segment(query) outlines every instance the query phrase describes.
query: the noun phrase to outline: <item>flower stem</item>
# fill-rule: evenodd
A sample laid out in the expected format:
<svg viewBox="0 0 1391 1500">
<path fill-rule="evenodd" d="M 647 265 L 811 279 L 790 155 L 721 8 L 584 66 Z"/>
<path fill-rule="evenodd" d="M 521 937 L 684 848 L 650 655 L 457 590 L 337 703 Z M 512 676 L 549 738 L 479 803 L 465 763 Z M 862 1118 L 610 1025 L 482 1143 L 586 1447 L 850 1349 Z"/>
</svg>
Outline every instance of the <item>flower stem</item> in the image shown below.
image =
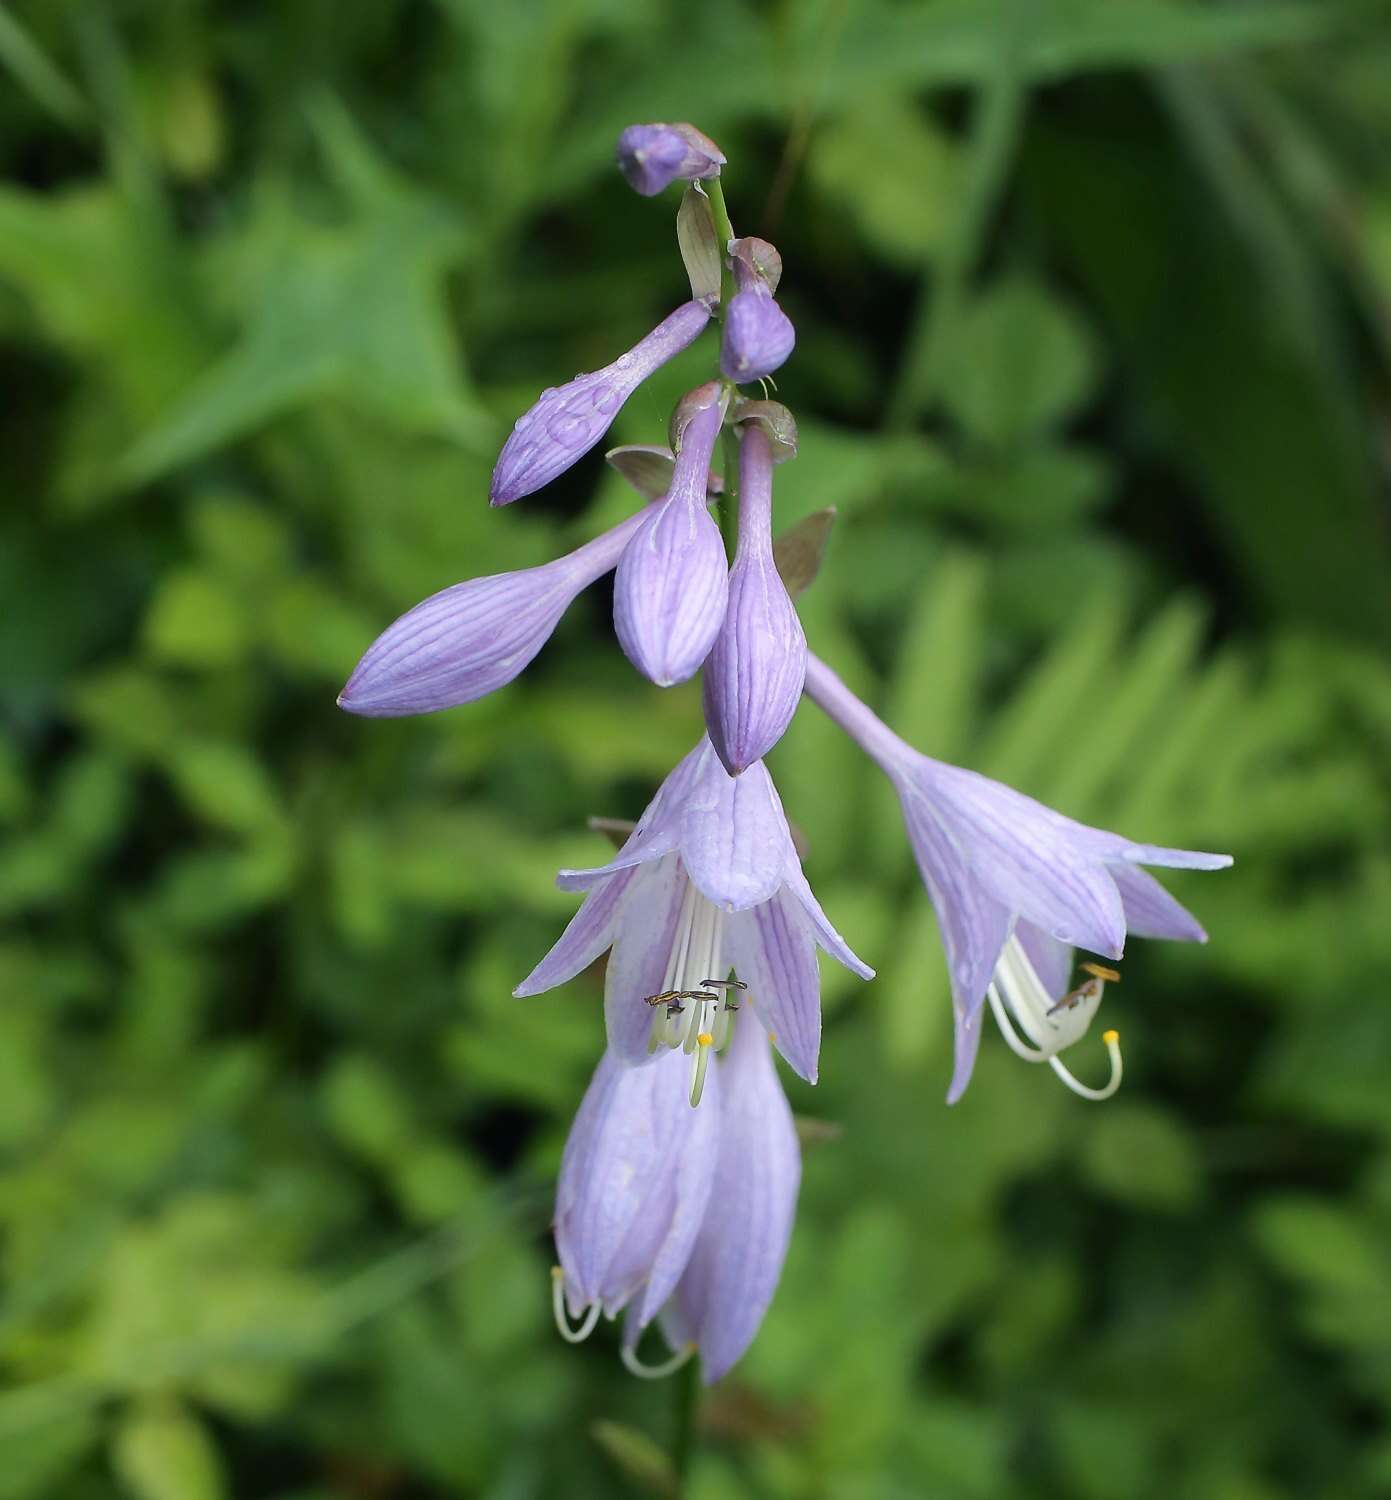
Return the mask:
<svg viewBox="0 0 1391 1500">
<path fill-rule="evenodd" d="M 699 1361 L 691 1358 L 672 1378 L 675 1406 L 674 1430 L 671 1455 L 673 1468 L 678 1482 L 678 1496 L 685 1496 L 690 1464 L 694 1448 L 696 1425 L 700 1398 Z"/>
<path fill-rule="evenodd" d="M 728 249 L 729 243 L 734 237 L 734 232 L 724 197 L 721 179 L 717 176 L 703 181 L 711 206 L 719 247 L 721 271 L 721 294 L 720 309 L 722 318 L 733 293 L 733 281 Z"/>
</svg>

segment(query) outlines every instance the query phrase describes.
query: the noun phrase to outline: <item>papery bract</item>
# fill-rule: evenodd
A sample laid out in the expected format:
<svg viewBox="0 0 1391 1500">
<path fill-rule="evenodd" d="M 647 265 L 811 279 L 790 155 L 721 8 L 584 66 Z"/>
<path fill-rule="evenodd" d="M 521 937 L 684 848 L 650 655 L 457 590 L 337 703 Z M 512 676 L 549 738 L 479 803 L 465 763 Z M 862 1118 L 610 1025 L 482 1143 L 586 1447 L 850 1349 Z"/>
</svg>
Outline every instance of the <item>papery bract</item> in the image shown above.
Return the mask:
<svg viewBox="0 0 1391 1500">
<path fill-rule="evenodd" d="M 759 425 L 751 423 L 741 427 L 738 548 L 730 576 L 725 618 L 703 670 L 703 694 L 705 717 L 710 740 L 726 769 L 735 776 L 764 756 L 783 735 L 800 701 L 806 666 L 806 640 L 798 615 L 774 563 L 772 536 L 772 453 L 768 437 Z"/>
<path fill-rule="evenodd" d="M 723 418 L 723 405 L 713 384 L 710 402 L 688 420 L 668 496 L 655 507 L 624 550 L 615 576 L 614 623 L 620 644 L 632 663 L 653 682 L 666 687 L 691 677 L 705 659 L 723 620 L 728 590 L 728 564 L 722 537 L 708 510 L 706 488 L 710 460 Z"/>
<path fill-rule="evenodd" d="M 806 692 L 887 772 L 899 796 L 910 841 L 941 926 L 952 986 L 956 1025 L 956 1058 L 948 1101 L 958 1100 L 969 1081 L 979 1043 L 981 1011 L 992 983 L 1026 997 L 1043 987 L 1007 948 L 1017 931 L 1023 937 L 1030 927 L 1055 942 L 1118 959 L 1127 934 L 1205 942 L 1203 928 L 1140 865 L 1212 870 L 1230 865 L 1231 856 L 1138 844 L 1116 834 L 1081 824 L 996 781 L 922 755 L 890 731 L 822 661 L 808 654 Z"/>
<path fill-rule="evenodd" d="M 471 702 L 510 682 L 530 663 L 549 637 L 564 610 L 581 590 L 614 566 L 649 512 L 643 511 L 567 555 L 539 567 L 469 580 L 435 594 L 396 620 L 365 652 L 337 701 L 344 710 L 361 716 L 388 717 L 431 712 Z"/>
<path fill-rule="evenodd" d="M 579 375 L 563 386 L 547 389 L 517 421 L 498 458 L 490 486 L 490 504 L 503 506 L 539 489 L 577 462 L 605 436 L 624 402 L 642 381 L 691 343 L 707 325 L 711 313 L 703 301 L 689 301 L 677 309 L 630 350 L 602 369 Z"/>
</svg>

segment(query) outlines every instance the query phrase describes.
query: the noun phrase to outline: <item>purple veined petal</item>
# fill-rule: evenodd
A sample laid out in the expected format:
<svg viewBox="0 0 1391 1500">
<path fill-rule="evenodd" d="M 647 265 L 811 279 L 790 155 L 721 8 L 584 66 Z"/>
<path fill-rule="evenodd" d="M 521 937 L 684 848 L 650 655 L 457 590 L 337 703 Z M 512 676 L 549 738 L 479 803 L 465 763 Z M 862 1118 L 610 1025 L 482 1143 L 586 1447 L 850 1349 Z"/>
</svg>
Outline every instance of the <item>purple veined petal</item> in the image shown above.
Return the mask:
<svg viewBox="0 0 1391 1500">
<path fill-rule="evenodd" d="M 1195 917 L 1151 876 L 1143 870 L 1129 864 L 1113 863 L 1107 867 L 1119 890 L 1125 913 L 1128 931 L 1137 937 L 1196 942 L 1207 942 L 1207 934 Z"/>
<path fill-rule="evenodd" d="M 711 455 L 723 421 L 724 403 L 717 401 L 698 410 L 687 421 L 669 495 L 643 523 L 622 554 L 615 575 L 614 624 L 623 651 L 640 671 L 657 685 L 668 686 L 691 677 L 705 659 L 724 618 L 728 589 L 728 565 L 723 540 L 706 504 L 706 483 Z"/>
<path fill-rule="evenodd" d="M 649 512 L 644 510 L 566 556 L 536 568 L 469 580 L 433 595 L 395 621 L 364 653 L 337 702 L 350 713 L 373 717 L 391 717 L 437 711 L 475 701 L 514 679 L 536 656 L 574 596 L 615 564 Z"/>
<path fill-rule="evenodd" d="M 553 947 L 533 970 L 513 991 L 514 996 L 522 998 L 540 994 L 568 981 L 587 968 L 612 945 L 623 900 L 634 874 L 633 870 L 625 869 L 596 885 L 586 898 Z"/>
<path fill-rule="evenodd" d="M 792 1115 L 777 1076 L 765 1032 L 741 1015 L 727 1055 L 719 1061 L 721 1100 L 719 1157 L 704 1222 L 677 1292 L 668 1329 L 689 1335 L 699 1348 L 705 1383 L 714 1384 L 739 1360 L 757 1333 L 780 1278 L 794 1222 L 801 1170 L 800 1153 Z"/>
<path fill-rule="evenodd" d="M 778 369 L 791 354 L 795 344 L 795 329 L 772 296 L 761 288 L 737 292 L 730 301 L 726 312 L 721 346 L 720 367 L 726 378 L 738 385 L 763 379 Z"/>
<path fill-rule="evenodd" d="M 583 869 L 562 869 L 557 875 L 557 884 L 561 889 L 576 891 L 589 889 L 617 871 L 660 858 L 678 847 L 681 836 L 685 803 L 691 789 L 703 776 L 712 753 L 703 737 L 666 778 L 614 859 L 602 866 Z"/>
<path fill-rule="evenodd" d="M 1168 868 L 1179 868 L 1212 871 L 1229 867 L 1234 863 L 1232 855 L 1225 854 L 1184 850 L 1117 840 L 1120 846 L 1117 852 L 1119 858 L 1131 864 L 1145 864 Z"/>
<path fill-rule="evenodd" d="M 1126 924 L 1120 898 L 1106 867 L 1083 847 L 1072 832 L 1078 825 L 1040 803 L 984 776 L 920 757 L 913 782 L 913 793 L 931 808 L 936 822 L 945 830 L 962 860 L 1001 903 L 1060 940 L 1115 959 L 1122 956 Z"/>
<path fill-rule="evenodd" d="M 705 739 L 707 758 L 703 774 L 688 793 L 683 812 L 681 848 L 687 870 L 695 886 L 716 906 L 727 911 L 742 910 L 770 899 L 781 886 L 789 860 L 797 859 L 786 817 L 769 773 L 760 761 L 738 778 L 729 777 Z"/>
<path fill-rule="evenodd" d="M 985 995 L 1011 926 L 1011 914 L 965 866 L 947 831 L 911 788 L 900 784 L 906 825 L 914 855 L 937 917 L 946 956 L 953 999 L 954 1027 L 954 1066 L 946 1102 L 956 1103 L 969 1083 L 979 1045 Z"/>
<path fill-rule="evenodd" d="M 779 1052 L 798 1075 L 814 1085 L 817 1081 L 821 1026 L 819 979 L 815 940 L 798 902 L 783 890 L 769 902 L 728 916 L 724 931 L 725 950 L 738 978 L 749 987 L 747 996 Z"/>
<path fill-rule="evenodd" d="M 565 1148 L 557 1190 L 555 1237 L 572 1313 L 597 1300 L 612 1315 L 640 1290 L 655 1270 L 660 1274 L 659 1294 L 667 1296 L 689 1254 L 708 1202 L 716 1151 L 713 1134 L 699 1154 L 684 1150 L 694 1131 L 711 1130 L 711 1124 L 685 1118 L 699 1113 L 686 1105 L 687 1069 L 680 1053 L 669 1053 L 650 1068 L 628 1069 L 606 1052 L 585 1095 Z"/>
<path fill-rule="evenodd" d="M 633 125 L 622 130 L 617 143 L 616 158 L 621 171 L 631 187 L 643 196 L 656 196 L 674 181 L 716 177 L 727 159 L 712 140 L 686 122 L 676 124 L 654 123 Z"/>
<path fill-rule="evenodd" d="M 863 962 L 829 921 L 807 881 L 794 848 L 790 859 L 784 869 L 784 883 L 787 891 L 799 904 L 806 919 L 809 923 L 817 945 L 848 970 L 864 980 L 875 978 L 875 970 Z"/>
<path fill-rule="evenodd" d="M 495 506 L 508 504 L 539 489 L 575 463 L 604 437 L 624 402 L 642 381 L 694 341 L 709 321 L 710 311 L 703 302 L 693 300 L 680 306 L 630 350 L 600 370 L 579 375 L 565 385 L 547 389 L 517 421 L 498 458 L 490 486 L 490 503 Z"/>
<path fill-rule="evenodd" d="M 627 1066 L 643 1065 L 652 1060 L 647 1046 L 654 1015 L 645 999 L 662 991 L 688 881 L 676 853 L 638 870 L 617 924 L 605 982 L 605 1020 L 609 1050 Z"/>
<path fill-rule="evenodd" d="M 753 423 L 743 425 L 740 450 L 739 541 L 731 572 L 724 620 L 703 670 L 704 713 L 711 741 L 725 768 L 736 777 L 772 749 L 788 726 L 800 700 L 806 671 L 806 638 L 795 608 L 779 575 L 772 551 L 772 452 L 766 432 Z"/>
<path fill-rule="evenodd" d="M 1055 999 L 1061 998 L 1070 989 L 1075 951 L 1071 945 L 1063 943 L 1025 920 L 1016 922 L 1014 933 L 1045 990 Z"/>
</svg>

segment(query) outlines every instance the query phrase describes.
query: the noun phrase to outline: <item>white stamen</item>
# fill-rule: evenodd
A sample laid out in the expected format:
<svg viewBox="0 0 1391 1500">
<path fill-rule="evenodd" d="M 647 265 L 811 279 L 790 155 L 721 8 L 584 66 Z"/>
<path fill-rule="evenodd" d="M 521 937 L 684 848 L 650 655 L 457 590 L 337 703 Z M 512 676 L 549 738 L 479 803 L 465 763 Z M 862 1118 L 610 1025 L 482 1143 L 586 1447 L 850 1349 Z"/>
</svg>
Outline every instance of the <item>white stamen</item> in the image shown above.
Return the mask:
<svg viewBox="0 0 1391 1500">
<path fill-rule="evenodd" d="M 679 913 L 663 981 L 662 994 L 675 994 L 684 997 L 656 1006 L 648 1043 L 649 1053 L 661 1047 L 680 1048 L 692 1059 L 690 1101 L 693 1107 L 700 1104 L 712 1051 L 724 1050 L 729 1034 L 725 979 L 729 968 L 723 959 L 723 913 L 688 880 Z"/>
<path fill-rule="evenodd" d="M 625 1342 L 620 1349 L 622 1361 L 631 1374 L 639 1378 L 651 1380 L 662 1379 L 674 1373 L 688 1362 L 696 1351 L 696 1345 L 692 1343 L 685 1345 L 683 1349 L 674 1354 L 668 1359 L 656 1365 L 647 1365 L 638 1358 L 635 1347 L 629 1347 Z"/>
<path fill-rule="evenodd" d="M 1045 989 L 1017 936 L 1011 934 L 1001 953 L 987 997 L 1005 1041 L 1016 1054 L 1028 1062 L 1048 1062 L 1060 1079 L 1078 1096 L 1097 1101 L 1111 1097 L 1120 1086 L 1123 1070 L 1117 1032 L 1108 1030 L 1103 1036 L 1110 1058 L 1112 1075 L 1102 1088 L 1093 1088 L 1078 1081 L 1056 1054 L 1077 1042 L 1086 1032 L 1103 996 L 1106 980 L 1102 975 L 1114 978 L 1112 971 L 1096 971 L 1080 986 L 1057 1001 Z"/>
<path fill-rule="evenodd" d="M 574 1329 L 570 1327 L 566 1306 L 564 1287 L 564 1273 L 561 1267 L 552 1267 L 553 1298 L 553 1312 L 557 1328 L 563 1339 L 573 1344 L 581 1343 L 593 1332 L 602 1310 L 599 1300 L 590 1304 L 581 1322 Z"/>
</svg>

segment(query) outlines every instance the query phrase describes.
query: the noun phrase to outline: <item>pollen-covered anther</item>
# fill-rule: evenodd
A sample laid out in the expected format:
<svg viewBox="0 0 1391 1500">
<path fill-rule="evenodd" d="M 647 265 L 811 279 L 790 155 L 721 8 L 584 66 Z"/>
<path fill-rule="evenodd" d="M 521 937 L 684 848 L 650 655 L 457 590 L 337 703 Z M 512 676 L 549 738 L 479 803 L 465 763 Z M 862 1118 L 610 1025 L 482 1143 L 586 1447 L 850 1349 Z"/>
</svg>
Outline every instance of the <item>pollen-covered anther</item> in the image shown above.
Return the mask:
<svg viewBox="0 0 1391 1500">
<path fill-rule="evenodd" d="M 1082 971 L 1105 982 L 1119 982 L 1121 978 L 1119 971 L 1108 967 L 1091 962 L 1085 962 L 1080 965 Z"/>
</svg>

